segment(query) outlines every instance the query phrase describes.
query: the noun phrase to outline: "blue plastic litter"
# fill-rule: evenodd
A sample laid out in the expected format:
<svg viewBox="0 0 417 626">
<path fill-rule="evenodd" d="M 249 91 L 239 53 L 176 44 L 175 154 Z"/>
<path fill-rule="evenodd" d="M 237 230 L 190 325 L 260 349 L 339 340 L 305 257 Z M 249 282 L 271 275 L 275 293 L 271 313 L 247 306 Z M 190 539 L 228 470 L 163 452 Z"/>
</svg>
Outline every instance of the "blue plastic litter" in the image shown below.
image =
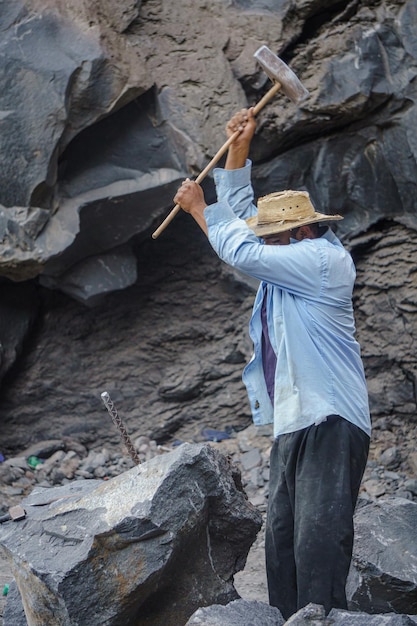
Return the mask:
<svg viewBox="0 0 417 626">
<path fill-rule="evenodd" d="M 203 428 L 201 432 L 202 437 L 208 441 L 219 442 L 223 440 L 231 438 L 230 437 L 230 436 L 227 432 L 223 431 L 219 431 L 207 428 Z"/>
</svg>

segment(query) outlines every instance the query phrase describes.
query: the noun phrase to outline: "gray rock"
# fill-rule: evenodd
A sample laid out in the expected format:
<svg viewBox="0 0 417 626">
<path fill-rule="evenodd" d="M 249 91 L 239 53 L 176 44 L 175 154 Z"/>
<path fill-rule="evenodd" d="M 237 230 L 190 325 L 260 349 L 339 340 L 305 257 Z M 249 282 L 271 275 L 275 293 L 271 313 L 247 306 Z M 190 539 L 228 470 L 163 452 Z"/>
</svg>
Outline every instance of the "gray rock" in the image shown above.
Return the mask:
<svg viewBox="0 0 417 626">
<path fill-rule="evenodd" d="M 12 207 L 8 208 L 0 206 L 0 232 L 1 250 L 0 269 L 1 275 L 14 280 L 27 280 L 37 276 L 42 270 L 45 260 L 45 251 L 36 245 L 36 240 L 49 220 L 50 215 L 49 211 L 40 208 Z"/>
<path fill-rule="evenodd" d="M 311 603 L 302 608 L 289 618 L 285 623 L 287 626 L 329 626 L 332 622 L 326 618 L 324 607 L 313 603 Z"/>
<path fill-rule="evenodd" d="M 384 483 L 377 479 L 371 479 L 373 478 L 363 481 L 363 486 L 367 493 L 373 498 L 375 498 L 384 495 L 386 492 L 386 487 Z"/>
<path fill-rule="evenodd" d="M 404 485 L 404 488 L 411 492 L 413 495 L 417 495 L 417 479 L 410 479 L 406 481 Z"/>
<path fill-rule="evenodd" d="M 338 609 L 332 609 L 329 614 L 329 624 L 336 626 L 412 626 L 415 622 L 410 616 L 391 613 L 385 614 L 372 615 L 362 612 L 351 612 Z"/>
<path fill-rule="evenodd" d="M 101 480 L 91 480 L 87 481 L 74 481 L 62 487 L 45 487 L 37 486 L 30 494 L 30 495 L 23 499 L 22 504 L 25 507 L 36 507 L 49 505 L 51 503 L 69 499 L 75 500 L 81 496 L 85 496 L 99 487 L 103 484 Z"/>
<path fill-rule="evenodd" d="M 201 608 L 196 611 L 187 622 L 185 626 L 240 626 L 244 625 L 257 626 L 283 626 L 285 621 L 282 616 L 279 610 L 264 603 L 256 601 L 250 601 L 239 599 L 224 606 L 218 605 L 213 605 L 206 608 Z"/>
<path fill-rule="evenodd" d="M 137 278 L 137 265 L 136 258 L 128 245 L 110 251 L 104 254 L 94 256 L 81 260 L 57 278 L 53 276 L 44 275 L 40 277 L 40 284 L 50 288 L 56 288 L 89 306 L 97 304 L 106 293 L 124 289 L 134 284 Z"/>
<path fill-rule="evenodd" d="M 28 626 L 28 623 L 24 609 L 21 596 L 15 580 L 12 580 L 9 586 L 9 589 L 7 595 L 7 600 L 3 614 L 3 624 L 9 624 L 15 626 Z"/>
<path fill-rule="evenodd" d="M 27 464 L 27 460 L 25 456 L 21 456 L 17 457 L 13 457 L 5 460 L 4 463 L 3 467 L 18 468 L 23 469 L 27 469 L 28 465 Z"/>
<path fill-rule="evenodd" d="M 31 456 L 34 456 L 43 459 L 47 458 L 57 451 L 65 448 L 65 442 L 61 439 L 53 439 L 51 440 L 42 440 L 35 443 L 30 446 L 23 451 L 22 454 L 26 459 Z"/>
<path fill-rule="evenodd" d="M 397 447 L 390 447 L 381 454 L 379 460 L 381 464 L 389 469 L 395 469 L 399 466 L 401 462 L 401 458 L 400 453 Z"/>
<path fill-rule="evenodd" d="M 262 523 L 262 517 L 236 487 L 231 466 L 225 457 L 209 446 L 185 444 L 172 453 L 159 456 L 91 489 L 86 481 L 78 482 L 78 490 L 54 491 L 50 504 L 32 506 L 26 501 L 27 518 L 21 522 L 7 522 L 0 527 L 0 549 L 9 560 L 22 597 L 28 622 L 33 626 L 53 623 L 71 626 L 82 616 L 82 623 L 91 626 L 118 623 L 133 624 L 146 615 L 146 624 L 184 623 L 201 604 L 225 604 L 237 598 L 232 576 L 243 567 L 250 547 Z M 17 626 L 7 621 L 4 626 Z"/>
<path fill-rule="evenodd" d="M 39 295 L 33 285 L 25 284 L 6 284 L 2 283 L 0 286 L 2 296 L 0 304 L 0 383 L 6 373 L 9 372 L 21 355 L 26 342 L 33 331 L 33 326 L 38 314 L 40 300 Z"/>
<path fill-rule="evenodd" d="M 354 612 L 338 609 L 332 609 L 327 617 L 323 606 L 312 603 L 301 609 L 287 620 L 285 621 L 278 610 L 266 604 L 254 601 L 237 600 L 225 606 L 216 605 L 205 608 L 201 608 L 196 611 L 185 626 L 271 626 L 279 625 L 292 626 L 410 626 L 415 623 L 417 619 L 415 616 L 399 615 L 394 613 L 373 615 L 362 612 Z"/>
<path fill-rule="evenodd" d="M 389 613 L 394 611 L 401 614 L 410 614 L 417 613 L 417 537 L 415 531 L 417 524 L 417 503 L 404 499 L 392 497 L 368 503 L 359 507 L 355 514 L 355 535 L 353 557 L 347 584 L 347 592 L 349 609 L 364 611 L 368 613 Z"/>
<path fill-rule="evenodd" d="M 81 467 L 82 470 L 92 473 L 97 469 L 106 465 L 110 457 L 109 452 L 107 449 L 104 448 L 99 452 L 93 450 L 89 452 L 87 456 L 83 461 Z"/>
<path fill-rule="evenodd" d="M 242 466 L 244 470 L 251 470 L 260 466 L 262 461 L 262 459 L 259 450 L 254 448 L 242 454 L 241 459 Z"/>
<path fill-rule="evenodd" d="M 5 463 L 1 463 L 0 466 L 0 482 L 10 485 L 24 475 L 24 470 L 20 467 L 19 467 Z"/>
</svg>

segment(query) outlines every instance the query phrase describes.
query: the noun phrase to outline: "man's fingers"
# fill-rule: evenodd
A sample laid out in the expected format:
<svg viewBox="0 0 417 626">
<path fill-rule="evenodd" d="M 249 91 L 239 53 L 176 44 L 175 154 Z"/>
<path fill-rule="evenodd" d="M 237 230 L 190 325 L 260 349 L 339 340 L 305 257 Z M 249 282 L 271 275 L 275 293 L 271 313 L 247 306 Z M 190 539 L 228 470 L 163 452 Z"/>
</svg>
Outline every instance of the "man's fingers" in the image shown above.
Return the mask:
<svg viewBox="0 0 417 626">
<path fill-rule="evenodd" d="M 174 202 L 180 204 L 180 201 L 185 199 L 190 198 L 195 194 L 194 183 L 187 177 L 181 184 L 174 197 Z"/>
<path fill-rule="evenodd" d="M 226 126 L 226 130 L 232 132 L 236 132 L 237 130 L 242 131 L 244 128 L 250 117 L 249 110 L 243 107 L 239 112 L 235 113 L 229 121 Z"/>
</svg>

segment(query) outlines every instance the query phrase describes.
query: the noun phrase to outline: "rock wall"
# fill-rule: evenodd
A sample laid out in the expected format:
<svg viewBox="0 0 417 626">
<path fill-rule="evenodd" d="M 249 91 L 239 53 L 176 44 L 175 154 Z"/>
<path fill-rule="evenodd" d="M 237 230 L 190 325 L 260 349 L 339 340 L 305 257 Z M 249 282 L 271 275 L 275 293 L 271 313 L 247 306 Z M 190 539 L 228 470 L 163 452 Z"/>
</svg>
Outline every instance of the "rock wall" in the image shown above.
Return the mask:
<svg viewBox="0 0 417 626">
<path fill-rule="evenodd" d="M 136 432 L 161 441 L 171 437 L 197 441 L 202 428 L 241 428 L 250 423 L 250 412 L 241 378 L 241 370 L 250 353 L 247 325 L 253 298 L 252 290 L 226 273 L 199 228 L 184 213 L 173 223 L 170 235 L 155 241 L 150 237 L 137 246 L 138 282 L 126 290 L 109 295 L 93 307 L 87 307 L 61 293 L 40 289 L 41 302 L 37 323 L 33 326 L 17 366 L 4 378 L 0 402 L 2 425 L 2 451 L 25 447 L 28 443 L 60 435 L 73 437 L 89 446 L 95 441 L 119 443 L 120 439 L 100 398 L 102 391 L 109 392 L 130 433 Z"/>
<path fill-rule="evenodd" d="M 152 437 L 195 434 L 198 422 L 207 421 L 213 426 L 248 424 L 249 416 L 239 374 L 250 350 L 245 333 L 253 287 L 225 271 L 196 228 L 181 215 L 155 243 L 149 236 L 172 206 L 173 193 L 183 177 L 198 174 L 223 142 L 225 122 L 236 109 L 256 103 L 270 84 L 252 56 L 263 43 L 287 62 L 310 91 L 310 97 L 298 108 L 281 94 L 261 113 L 252 152 L 256 196 L 281 188 L 308 188 L 319 210 L 343 213 L 338 233 L 354 255 L 359 272 L 355 299 L 358 329 L 368 377 L 373 416 L 416 418 L 416 361 L 412 347 L 416 331 L 416 151 L 417 0 L 320 1 L 302 0 L 235 2 L 102 1 L 0 0 L 0 74 L 5 88 L 0 91 L 0 376 L 2 383 L 0 406 L 5 450 L 45 436 L 47 429 L 82 428 L 91 435 L 102 431 L 98 395 L 107 385 L 125 414 Z M 210 177 L 204 185 L 209 199 L 214 196 Z"/>
</svg>

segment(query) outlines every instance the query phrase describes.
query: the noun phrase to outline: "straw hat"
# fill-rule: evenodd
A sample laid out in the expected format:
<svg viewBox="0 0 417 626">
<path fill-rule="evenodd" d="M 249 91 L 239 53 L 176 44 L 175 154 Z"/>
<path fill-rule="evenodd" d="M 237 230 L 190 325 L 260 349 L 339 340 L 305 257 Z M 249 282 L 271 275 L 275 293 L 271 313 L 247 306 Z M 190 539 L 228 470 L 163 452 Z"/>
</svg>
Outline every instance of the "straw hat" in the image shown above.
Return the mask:
<svg viewBox="0 0 417 626">
<path fill-rule="evenodd" d="M 328 215 L 316 212 L 311 202 L 308 192 L 287 190 L 279 192 L 274 192 L 258 199 L 258 214 L 246 220 L 249 227 L 260 237 L 286 231 L 304 225 L 318 222 L 338 220 L 344 219 L 339 215 Z"/>
</svg>

